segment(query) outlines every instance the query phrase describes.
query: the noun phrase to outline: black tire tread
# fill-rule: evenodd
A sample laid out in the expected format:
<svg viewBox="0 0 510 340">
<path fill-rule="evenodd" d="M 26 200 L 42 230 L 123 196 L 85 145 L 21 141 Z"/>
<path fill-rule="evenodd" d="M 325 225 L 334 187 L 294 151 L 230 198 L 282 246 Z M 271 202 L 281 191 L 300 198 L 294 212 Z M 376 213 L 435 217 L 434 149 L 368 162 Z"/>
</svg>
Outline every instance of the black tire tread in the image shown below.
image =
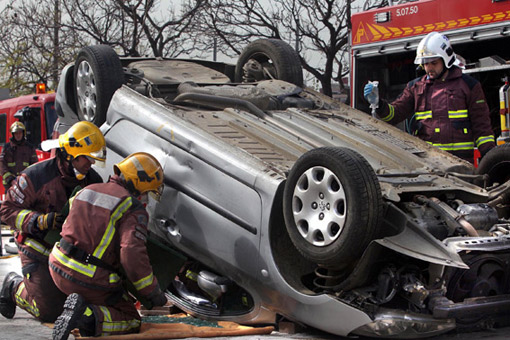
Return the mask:
<svg viewBox="0 0 510 340">
<path fill-rule="evenodd" d="M 358 153 L 350 149 L 333 147 L 324 147 L 309 151 L 296 162 L 289 175 L 284 191 L 284 215 L 289 236 L 297 249 L 304 257 L 321 265 L 329 267 L 342 267 L 342 263 L 357 260 L 371 240 L 378 236 L 383 214 L 384 205 L 382 199 L 380 186 L 375 173 L 369 163 Z M 339 177 L 350 202 L 348 210 L 347 222 L 338 240 L 333 244 L 323 247 L 315 247 L 305 242 L 297 232 L 292 212 L 292 197 L 297 178 L 307 169 L 314 165 L 322 165 L 326 162 L 341 164 L 342 173 Z"/>
<path fill-rule="evenodd" d="M 489 186 L 497 182 L 501 184 L 510 178 L 510 144 L 501 144 L 491 150 L 482 158 L 476 171 L 478 175 L 479 174 L 489 174 L 490 178 L 488 184 Z"/>
<path fill-rule="evenodd" d="M 99 126 L 106 120 L 106 113 L 112 97 L 116 90 L 121 87 L 124 81 L 123 69 L 119 58 L 115 51 L 108 45 L 96 45 L 94 46 L 88 46 L 81 49 L 76 60 L 74 71 L 75 78 L 78 70 L 78 66 L 81 61 L 86 60 L 92 66 L 96 81 L 96 85 L 98 89 L 97 108 L 95 119 L 91 122 Z M 79 107 L 75 85 L 75 90 L 76 106 L 80 120 L 84 120 L 84 116 Z"/>
<path fill-rule="evenodd" d="M 303 76 L 300 58 L 298 54 L 290 45 L 283 41 L 278 39 L 258 39 L 249 44 L 242 52 L 238 60 L 235 70 L 235 78 L 236 82 L 242 82 L 243 74 L 243 66 L 250 58 L 253 54 L 262 52 L 270 57 L 276 69 L 278 79 L 292 83 L 298 86 L 303 86 Z"/>
</svg>

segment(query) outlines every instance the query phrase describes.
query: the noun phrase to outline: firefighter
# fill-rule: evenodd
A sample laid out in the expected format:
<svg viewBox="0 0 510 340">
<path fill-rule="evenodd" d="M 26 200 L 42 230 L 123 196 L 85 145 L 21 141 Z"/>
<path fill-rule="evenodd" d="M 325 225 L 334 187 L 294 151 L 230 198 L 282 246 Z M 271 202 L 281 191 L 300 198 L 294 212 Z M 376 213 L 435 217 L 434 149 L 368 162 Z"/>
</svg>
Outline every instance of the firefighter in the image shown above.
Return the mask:
<svg viewBox="0 0 510 340">
<path fill-rule="evenodd" d="M 0 295 L 0 313 L 7 318 L 11 318 L 15 315 L 16 305 L 25 310 L 42 322 L 54 322 L 61 313 L 66 296 L 54 284 L 48 269 L 48 257 L 52 246 L 44 240 L 49 230 L 59 229 L 65 216 L 61 214 L 65 209 L 67 201 L 75 189 L 94 183 L 102 182 L 101 177 L 90 166 L 95 163 L 100 165 L 105 161 L 106 151 L 104 136 L 96 126 L 88 122 L 78 122 L 56 140 L 45 141 L 45 149 L 57 148 L 56 157 L 36 163 L 23 171 L 8 191 L 0 209 L 3 220 L 14 230 L 14 238 L 18 248 L 22 266 L 22 276 L 15 273 L 9 273 L 4 280 Z"/>
<path fill-rule="evenodd" d="M 9 142 L 5 144 L 0 155 L 0 175 L 1 173 L 5 191 L 7 191 L 14 182 L 16 178 L 21 172 L 23 170 L 30 165 L 36 163 L 38 160 L 35 147 L 28 142 L 26 138 L 26 129 L 23 123 L 19 121 L 15 121 L 10 127 L 11 137 Z"/>
<path fill-rule="evenodd" d="M 424 69 L 426 74 L 409 82 L 399 97 L 391 103 L 383 101 L 377 110 L 377 114 L 381 119 L 394 125 L 408 118 L 408 132 L 419 137 L 429 143 L 473 163 L 474 148 L 477 147 L 482 157 L 490 150 L 495 147 L 495 140 L 491 126 L 490 114 L 480 82 L 469 76 L 462 73 L 464 66 L 460 59 L 454 52 L 447 37 L 437 32 L 431 32 L 420 41 L 414 62 Z M 364 96 L 366 100 L 374 90 L 373 84 L 368 83 L 364 89 Z"/>
<path fill-rule="evenodd" d="M 64 311 L 54 324 L 53 339 L 67 339 L 71 330 L 78 327 L 82 336 L 96 336 L 134 333 L 139 331 L 141 319 L 134 305 L 134 301 L 123 288 L 123 281 L 120 276 L 120 269 L 123 268 L 125 275 L 137 290 L 138 294 L 146 298 L 155 306 L 163 306 L 167 300 L 154 275 L 149 260 L 146 248 L 148 214 L 144 206 L 148 193 L 158 201 L 162 191 L 163 171 L 158 161 L 149 154 L 141 152 L 132 154 L 114 166 L 114 174 L 107 183 L 92 185 L 82 190 L 73 198 L 69 215 L 62 228 L 60 243 L 56 243 L 50 255 L 50 272 L 56 285 L 66 294 L 70 294 L 66 301 Z"/>
</svg>

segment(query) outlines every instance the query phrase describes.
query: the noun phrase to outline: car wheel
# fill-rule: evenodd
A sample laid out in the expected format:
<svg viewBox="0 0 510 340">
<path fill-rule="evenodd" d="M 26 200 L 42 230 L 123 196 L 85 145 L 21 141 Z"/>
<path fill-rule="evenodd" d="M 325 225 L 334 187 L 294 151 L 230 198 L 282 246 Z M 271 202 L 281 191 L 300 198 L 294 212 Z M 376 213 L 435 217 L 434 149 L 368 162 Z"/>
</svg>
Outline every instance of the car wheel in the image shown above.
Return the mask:
<svg viewBox="0 0 510 340">
<path fill-rule="evenodd" d="M 124 78 L 123 70 L 119 58 L 114 50 L 110 47 L 106 45 L 87 46 L 80 50 L 74 68 L 74 86 L 77 110 L 79 119 L 91 122 L 98 126 L 105 122 L 108 106 L 115 91 L 122 86 Z"/>
<path fill-rule="evenodd" d="M 235 81 L 244 83 L 265 80 L 276 79 L 289 82 L 299 86 L 303 86 L 303 77 L 301 64 L 299 55 L 290 45 L 283 41 L 278 39 L 259 39 L 249 44 L 242 52 L 237 62 L 235 70 Z"/>
<path fill-rule="evenodd" d="M 360 256 L 370 241 L 377 237 L 383 213 L 383 203 L 378 179 L 373 169 L 363 156 L 352 150 L 344 148 L 325 147 L 311 150 L 300 157 L 293 166 L 285 185 L 283 203 L 284 214 L 287 230 L 294 245 L 305 258 L 328 268 L 342 268 Z"/>
<path fill-rule="evenodd" d="M 494 148 L 487 153 L 481 160 L 477 169 L 477 174 L 487 174 L 489 177 L 488 183 L 486 183 L 487 187 L 497 183 L 501 184 L 510 179 L 510 144 L 503 144 Z"/>
</svg>

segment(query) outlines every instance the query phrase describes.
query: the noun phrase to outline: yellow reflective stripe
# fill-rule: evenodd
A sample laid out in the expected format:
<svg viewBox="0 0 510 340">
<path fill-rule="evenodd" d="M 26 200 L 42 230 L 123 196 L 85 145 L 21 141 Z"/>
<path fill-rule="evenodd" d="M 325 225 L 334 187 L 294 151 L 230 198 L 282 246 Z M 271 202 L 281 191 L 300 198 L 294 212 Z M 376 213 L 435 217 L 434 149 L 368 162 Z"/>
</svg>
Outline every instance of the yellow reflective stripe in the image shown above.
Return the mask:
<svg viewBox="0 0 510 340">
<path fill-rule="evenodd" d="M 492 142 L 495 143 L 495 139 L 493 135 L 488 135 L 490 136 L 482 136 L 477 139 L 476 142 L 477 147 L 478 147 L 483 144 L 488 142 Z"/>
<path fill-rule="evenodd" d="M 16 304 L 20 307 L 27 311 L 31 314 L 36 317 L 40 317 L 40 312 L 37 306 L 35 299 L 32 300 L 32 304 L 31 305 L 28 301 L 21 298 L 22 291 L 25 289 L 25 285 L 23 281 L 22 281 L 18 287 L 17 292 L 16 290 L 15 296 Z"/>
<path fill-rule="evenodd" d="M 450 119 L 467 118 L 468 118 L 468 110 L 466 109 L 462 110 L 452 111 L 448 111 L 448 116 Z"/>
<path fill-rule="evenodd" d="M 153 283 L 154 279 L 152 271 L 149 275 L 135 282 L 133 282 L 133 284 L 138 291 L 139 291 L 146 287 L 150 286 Z"/>
<path fill-rule="evenodd" d="M 432 111 L 424 111 L 422 112 L 415 112 L 415 118 L 416 120 L 420 120 L 432 118 Z"/>
<path fill-rule="evenodd" d="M 434 146 L 438 147 L 443 150 L 448 151 L 469 150 L 475 149 L 474 148 L 474 143 L 472 142 L 452 143 L 443 144 L 439 143 L 435 143 L 427 142 L 430 144 Z"/>
<path fill-rule="evenodd" d="M 139 319 L 135 319 L 124 321 L 114 322 L 112 319 L 111 314 L 108 308 L 104 306 L 98 306 L 103 314 L 103 319 L 101 335 L 104 336 L 110 335 L 113 332 L 125 332 L 129 330 L 139 328 L 141 323 Z"/>
<path fill-rule="evenodd" d="M 99 307 L 102 312 L 104 317 L 104 321 L 107 322 L 111 322 L 112 320 L 110 312 L 108 308 L 103 306 L 99 306 Z"/>
<path fill-rule="evenodd" d="M 14 162 L 10 162 L 12 163 L 7 163 L 7 165 L 8 167 L 12 167 L 16 166 L 16 163 Z"/>
<path fill-rule="evenodd" d="M 387 122 L 393 119 L 394 117 L 394 107 L 390 104 L 388 104 L 389 110 L 389 114 L 386 116 L 380 119 L 386 122 Z"/>
<path fill-rule="evenodd" d="M 102 328 L 102 335 L 110 334 L 116 332 L 126 332 L 140 327 L 141 321 L 137 319 L 133 319 L 129 320 L 114 322 L 103 321 Z"/>
<path fill-rule="evenodd" d="M 67 256 L 59 250 L 56 246 L 60 244 L 57 242 L 53 248 L 52 255 L 63 265 L 88 277 L 93 277 L 94 274 L 97 267 L 93 265 L 89 264 L 84 264 Z"/>
<path fill-rule="evenodd" d="M 82 314 L 86 316 L 91 316 L 93 314 L 93 310 L 89 307 L 86 307 L 86 309 L 84 313 Z"/>
<path fill-rule="evenodd" d="M 71 208 L 73 203 L 75 198 L 76 198 L 76 195 L 74 196 L 68 200 L 69 208 L 70 210 Z"/>
<path fill-rule="evenodd" d="M 440 128 L 435 128 L 435 132 L 438 133 L 440 132 Z"/>
<path fill-rule="evenodd" d="M 22 165 L 26 167 L 30 165 L 30 163 L 28 162 L 23 162 Z"/>
<path fill-rule="evenodd" d="M 116 273 L 111 273 L 109 276 L 109 283 L 113 284 L 119 282 L 121 280 L 120 276 Z"/>
<path fill-rule="evenodd" d="M 32 212 L 33 211 L 29 210 L 23 209 L 25 210 L 21 210 L 18 214 L 15 221 L 15 228 L 19 230 L 20 231 L 22 231 L 22 226 L 25 219 L 28 214 Z"/>
<path fill-rule="evenodd" d="M 14 176 L 11 172 L 7 172 L 3 175 L 3 179 L 5 179 L 10 176 Z"/>
<path fill-rule="evenodd" d="M 103 236 L 99 244 L 94 251 L 92 255 L 100 259 L 101 259 L 109 245 L 113 239 L 115 232 L 115 224 L 132 205 L 132 201 L 131 197 L 128 197 L 119 205 L 111 215 L 110 220 Z"/>
<path fill-rule="evenodd" d="M 50 249 L 44 246 L 44 245 L 32 238 L 29 238 L 27 237 L 24 242 L 24 244 L 28 246 L 38 252 L 45 256 L 49 256 L 50 250 Z"/>
<path fill-rule="evenodd" d="M 109 245 L 112 241 L 115 233 L 115 224 L 132 205 L 132 201 L 131 197 L 127 197 L 115 210 L 110 218 L 108 225 L 99 244 L 94 251 L 92 255 L 100 259 L 104 254 Z M 67 256 L 56 247 L 57 243 L 53 249 L 52 253 L 61 264 L 86 276 L 93 277 L 97 268 L 96 266 L 89 264 L 84 264 Z M 111 282 L 116 282 L 120 281 L 120 278 L 110 275 L 108 280 Z M 75 198 L 79 200 L 79 197 Z"/>
</svg>

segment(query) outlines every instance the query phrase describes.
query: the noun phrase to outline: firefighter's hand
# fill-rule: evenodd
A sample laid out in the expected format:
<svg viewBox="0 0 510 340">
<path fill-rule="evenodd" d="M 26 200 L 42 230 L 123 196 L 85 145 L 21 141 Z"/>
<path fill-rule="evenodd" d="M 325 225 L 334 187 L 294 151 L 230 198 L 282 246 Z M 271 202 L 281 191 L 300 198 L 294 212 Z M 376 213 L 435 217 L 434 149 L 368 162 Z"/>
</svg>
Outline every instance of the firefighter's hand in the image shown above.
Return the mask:
<svg viewBox="0 0 510 340">
<path fill-rule="evenodd" d="M 374 85 L 371 83 L 367 83 L 364 88 L 364 98 L 367 99 L 368 97 L 372 92 L 374 88 Z"/>
<path fill-rule="evenodd" d="M 64 221 L 64 216 L 58 213 L 54 212 L 49 212 L 51 213 L 43 214 L 39 215 L 37 219 L 37 224 L 38 228 L 42 231 L 56 229 L 60 229 Z"/>
<path fill-rule="evenodd" d="M 166 295 L 162 292 L 160 292 L 160 293 L 151 298 L 151 302 L 153 305 L 154 306 L 163 306 L 167 303 L 167 299 Z"/>
</svg>

